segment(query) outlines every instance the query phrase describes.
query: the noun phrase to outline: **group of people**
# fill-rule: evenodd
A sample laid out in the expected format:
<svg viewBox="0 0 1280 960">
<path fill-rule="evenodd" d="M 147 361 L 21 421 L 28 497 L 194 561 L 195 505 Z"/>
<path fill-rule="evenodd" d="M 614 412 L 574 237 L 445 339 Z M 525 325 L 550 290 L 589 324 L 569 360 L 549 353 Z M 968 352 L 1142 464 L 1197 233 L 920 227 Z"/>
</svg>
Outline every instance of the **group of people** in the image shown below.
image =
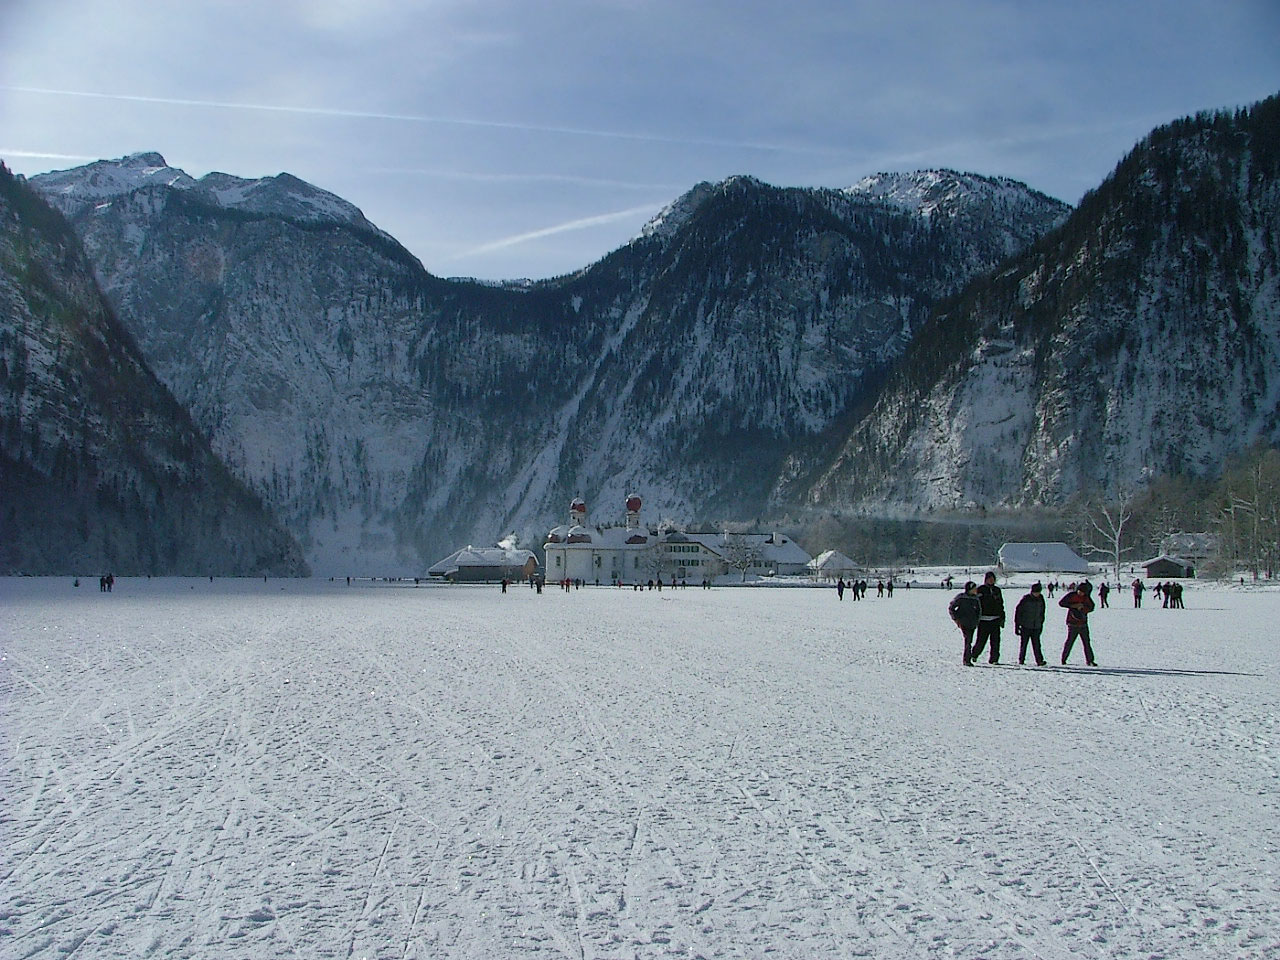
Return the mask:
<svg viewBox="0 0 1280 960">
<path fill-rule="evenodd" d="M 994 571 L 988 571 L 981 586 L 970 580 L 948 606 L 949 614 L 964 637 L 963 664 L 971 667 L 985 650 L 989 651 L 988 662 L 996 665 L 1000 660 L 1000 633 L 1006 622 L 1004 599 Z M 1087 580 L 1073 585 L 1057 604 L 1066 610 L 1067 637 L 1061 655 L 1061 664 L 1066 665 L 1077 640 L 1082 644 L 1087 666 L 1097 666 L 1089 633 L 1088 616 L 1095 608 L 1092 584 Z M 1045 666 L 1047 662 L 1042 651 L 1041 638 L 1046 618 L 1046 605 L 1042 584 L 1037 581 L 1019 601 L 1014 612 L 1015 633 L 1020 637 L 1019 664 L 1024 664 L 1029 646 L 1037 666 Z"/>
<path fill-rule="evenodd" d="M 836 586 L 838 599 L 843 601 L 846 590 L 850 592 L 853 600 L 864 599 L 868 588 L 868 582 L 864 579 L 852 580 L 847 582 L 840 576 Z M 883 582 L 879 584 L 880 595 L 883 596 Z"/>
<path fill-rule="evenodd" d="M 1166 609 L 1185 609 L 1183 598 L 1184 588 L 1182 584 L 1172 581 L 1165 581 L 1154 585 L 1151 589 L 1155 594 L 1163 599 L 1162 607 Z M 1132 582 L 1131 586 L 1134 604 L 1134 608 L 1141 608 L 1143 595 L 1145 587 L 1143 581 L 1135 578 Z"/>
</svg>

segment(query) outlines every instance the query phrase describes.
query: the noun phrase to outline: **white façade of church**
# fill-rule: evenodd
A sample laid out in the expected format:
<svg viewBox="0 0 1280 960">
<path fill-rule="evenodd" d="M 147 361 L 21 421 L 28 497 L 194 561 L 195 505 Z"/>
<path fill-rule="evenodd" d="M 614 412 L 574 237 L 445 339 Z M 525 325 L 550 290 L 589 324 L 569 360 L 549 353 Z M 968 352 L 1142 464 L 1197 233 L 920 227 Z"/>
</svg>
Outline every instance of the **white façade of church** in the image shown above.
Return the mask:
<svg viewBox="0 0 1280 960">
<path fill-rule="evenodd" d="M 806 573 L 810 555 L 791 539 L 779 534 L 731 534 L 683 532 L 675 529 L 651 529 L 640 523 L 641 498 L 632 495 L 626 499 L 623 526 L 594 527 L 587 523 L 587 508 L 583 499 L 575 499 L 570 506 L 568 523 L 551 529 L 544 545 L 546 579 L 550 581 L 581 580 L 587 583 L 643 583 L 652 580 L 700 582 L 720 577 L 733 570 L 748 575 L 797 575 Z"/>
</svg>

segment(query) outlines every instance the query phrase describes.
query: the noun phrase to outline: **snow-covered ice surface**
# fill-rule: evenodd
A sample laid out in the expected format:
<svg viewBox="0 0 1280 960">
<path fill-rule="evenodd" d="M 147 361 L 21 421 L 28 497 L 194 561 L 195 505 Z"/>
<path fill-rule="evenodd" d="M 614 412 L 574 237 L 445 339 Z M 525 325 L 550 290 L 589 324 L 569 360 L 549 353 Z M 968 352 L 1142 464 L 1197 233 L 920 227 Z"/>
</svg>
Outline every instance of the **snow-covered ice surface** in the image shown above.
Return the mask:
<svg viewBox="0 0 1280 960">
<path fill-rule="evenodd" d="M 0 956 L 53 958 L 642 957 L 1280 957 L 1280 642 L 1280 594 L 1191 587 L 1185 611 L 1133 610 L 1124 596 L 1093 616 L 1100 668 L 963 667 L 943 590 L 899 590 L 893 599 L 837 602 L 834 590 L 533 591 L 292 581 L 119 580 L 109 596 L 88 581 L 0 580 Z M 1045 651 L 1056 661 L 1064 628 L 1054 615 Z M 1015 640 L 1006 634 L 1004 660 L 1016 664 Z"/>
</svg>

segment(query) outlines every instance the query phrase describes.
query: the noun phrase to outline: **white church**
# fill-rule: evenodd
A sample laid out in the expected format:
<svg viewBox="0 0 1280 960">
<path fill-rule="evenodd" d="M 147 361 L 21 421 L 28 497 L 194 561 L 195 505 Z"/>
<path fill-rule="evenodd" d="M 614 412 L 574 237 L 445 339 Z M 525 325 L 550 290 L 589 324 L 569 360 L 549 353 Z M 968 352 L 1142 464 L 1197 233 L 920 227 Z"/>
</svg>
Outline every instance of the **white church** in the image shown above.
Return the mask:
<svg viewBox="0 0 1280 960">
<path fill-rule="evenodd" d="M 632 495 L 626 499 L 623 525 L 597 528 L 588 524 L 586 503 L 580 498 L 571 503 L 568 523 L 551 529 L 545 543 L 545 574 L 547 581 L 574 580 L 605 584 L 634 584 L 657 580 L 699 583 L 733 572 L 748 576 L 791 576 L 805 574 L 812 557 L 792 539 L 780 534 L 744 534 L 684 532 L 674 529 L 650 529 L 640 522 L 641 498 Z"/>
</svg>

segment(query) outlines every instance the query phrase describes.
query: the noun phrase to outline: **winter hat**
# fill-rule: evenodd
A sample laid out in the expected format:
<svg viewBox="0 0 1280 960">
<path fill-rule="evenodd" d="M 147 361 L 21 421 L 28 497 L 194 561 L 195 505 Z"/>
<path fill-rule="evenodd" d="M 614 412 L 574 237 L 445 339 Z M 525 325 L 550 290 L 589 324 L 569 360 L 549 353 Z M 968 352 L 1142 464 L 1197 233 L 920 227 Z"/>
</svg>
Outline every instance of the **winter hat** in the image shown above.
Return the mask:
<svg viewBox="0 0 1280 960">
<path fill-rule="evenodd" d="M 970 580 L 965 583 L 964 588 L 965 591 L 976 588 L 977 584 L 973 581 Z"/>
<path fill-rule="evenodd" d="M 1042 592 L 1042 584 L 1040 581 L 1036 581 L 1031 588 L 1031 592 L 1037 594 Z"/>
</svg>

